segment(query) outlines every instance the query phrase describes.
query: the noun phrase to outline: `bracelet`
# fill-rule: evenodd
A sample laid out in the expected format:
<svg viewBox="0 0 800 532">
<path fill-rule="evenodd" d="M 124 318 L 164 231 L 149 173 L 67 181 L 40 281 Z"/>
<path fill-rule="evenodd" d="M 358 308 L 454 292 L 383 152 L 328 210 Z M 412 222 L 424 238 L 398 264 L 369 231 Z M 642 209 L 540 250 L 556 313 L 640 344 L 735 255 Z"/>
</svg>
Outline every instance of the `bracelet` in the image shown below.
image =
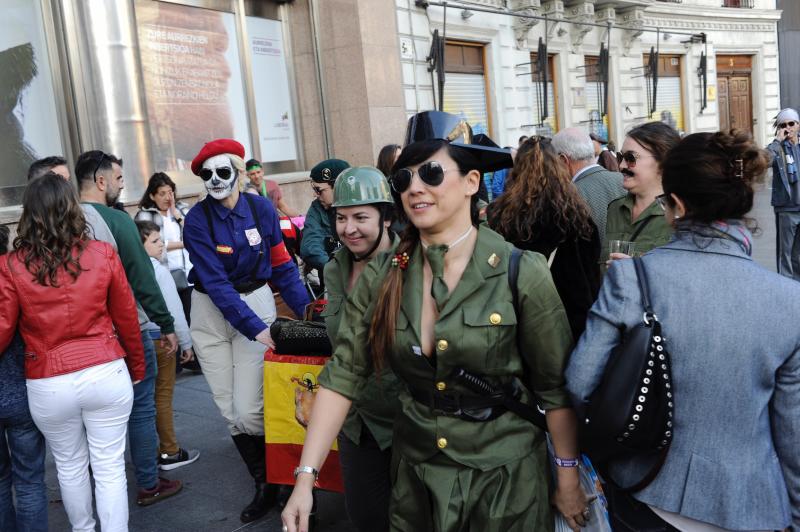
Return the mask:
<svg viewBox="0 0 800 532">
<path fill-rule="evenodd" d="M 314 477 L 315 482 L 319 476 L 319 472 L 317 469 L 310 466 L 298 466 L 294 471 L 293 475 L 296 480 L 300 474 L 305 473 L 312 474 Z"/>
<path fill-rule="evenodd" d="M 573 458 L 569 459 L 557 457 L 558 456 L 553 456 L 553 460 L 557 466 L 561 467 L 570 468 L 579 466 L 579 461 L 577 458 Z"/>
</svg>

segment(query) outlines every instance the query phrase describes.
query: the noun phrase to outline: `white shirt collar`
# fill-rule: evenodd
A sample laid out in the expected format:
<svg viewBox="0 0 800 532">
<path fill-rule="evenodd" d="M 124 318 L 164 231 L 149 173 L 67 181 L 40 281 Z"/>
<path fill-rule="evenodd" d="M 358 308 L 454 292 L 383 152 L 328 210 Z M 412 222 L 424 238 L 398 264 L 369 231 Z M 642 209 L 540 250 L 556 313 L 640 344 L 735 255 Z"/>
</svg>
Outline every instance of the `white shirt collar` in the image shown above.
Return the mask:
<svg viewBox="0 0 800 532">
<path fill-rule="evenodd" d="M 573 176 L 572 181 L 576 182 L 580 176 L 589 170 L 600 166 L 599 164 L 595 163 L 596 164 L 591 164 L 585 167 L 580 170 Z"/>
</svg>

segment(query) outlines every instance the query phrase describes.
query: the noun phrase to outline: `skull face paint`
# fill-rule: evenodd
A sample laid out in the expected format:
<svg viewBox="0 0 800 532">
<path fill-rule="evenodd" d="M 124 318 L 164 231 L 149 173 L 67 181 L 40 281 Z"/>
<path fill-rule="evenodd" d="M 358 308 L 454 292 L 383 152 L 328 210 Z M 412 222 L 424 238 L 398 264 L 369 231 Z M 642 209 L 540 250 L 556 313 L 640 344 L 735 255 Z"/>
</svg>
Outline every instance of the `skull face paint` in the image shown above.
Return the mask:
<svg viewBox="0 0 800 532">
<path fill-rule="evenodd" d="M 202 169 L 199 173 L 204 180 L 204 184 L 209 195 L 217 200 L 223 200 L 231 195 L 237 182 L 238 174 L 238 170 L 233 166 L 229 157 L 223 154 L 212 157 L 203 162 Z"/>
</svg>

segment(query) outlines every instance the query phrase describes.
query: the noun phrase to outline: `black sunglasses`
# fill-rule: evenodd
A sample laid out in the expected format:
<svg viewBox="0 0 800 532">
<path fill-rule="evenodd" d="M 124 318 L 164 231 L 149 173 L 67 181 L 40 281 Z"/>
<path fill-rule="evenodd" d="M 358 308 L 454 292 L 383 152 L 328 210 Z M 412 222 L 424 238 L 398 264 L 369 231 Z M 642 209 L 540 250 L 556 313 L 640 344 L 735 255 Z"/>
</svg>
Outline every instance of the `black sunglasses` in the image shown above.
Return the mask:
<svg viewBox="0 0 800 532">
<path fill-rule="evenodd" d="M 777 126 L 781 129 L 788 127 L 794 127 L 797 123 L 794 121 L 790 121 L 782 123 L 781 123 Z"/>
<path fill-rule="evenodd" d="M 435 161 L 428 161 L 420 166 L 416 172 L 425 185 L 436 187 L 442 184 L 446 171 L 441 164 Z M 409 187 L 413 178 L 414 172 L 411 168 L 402 168 L 393 174 L 390 181 L 393 189 L 400 194 L 406 191 Z"/>
<path fill-rule="evenodd" d="M 319 187 L 315 186 L 312 185 L 312 189 L 316 195 L 321 195 L 324 191 L 324 189 Z"/>
<path fill-rule="evenodd" d="M 642 158 L 655 157 L 651 155 L 642 155 L 630 150 L 625 152 L 617 152 L 617 159 L 620 165 L 623 161 L 627 163 L 628 168 L 634 168 L 638 160 Z"/>
<path fill-rule="evenodd" d="M 204 168 L 199 171 L 199 176 L 205 181 L 210 180 L 213 176 L 215 172 L 218 177 L 223 180 L 227 180 L 232 174 L 232 169 L 228 167 L 219 167 L 221 168 L 211 169 Z"/>
<path fill-rule="evenodd" d="M 96 166 L 95 167 L 93 174 L 93 179 L 96 184 L 97 181 L 97 173 L 100 169 L 103 164 L 109 157 L 106 153 L 101 151 L 100 154 L 99 160 Z"/>
</svg>

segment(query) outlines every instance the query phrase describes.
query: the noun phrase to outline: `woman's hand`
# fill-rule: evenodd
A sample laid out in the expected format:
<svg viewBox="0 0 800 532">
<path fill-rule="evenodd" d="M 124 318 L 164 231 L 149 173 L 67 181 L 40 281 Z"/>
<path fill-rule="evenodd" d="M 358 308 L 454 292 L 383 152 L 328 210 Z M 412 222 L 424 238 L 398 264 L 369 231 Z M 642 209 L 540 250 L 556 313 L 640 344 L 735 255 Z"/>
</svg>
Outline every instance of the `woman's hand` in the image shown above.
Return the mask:
<svg viewBox="0 0 800 532">
<path fill-rule="evenodd" d="M 575 532 L 579 532 L 580 528 L 586 525 L 589 517 L 589 502 L 579 482 L 575 483 L 559 483 L 559 484 L 553 496 L 552 503 L 565 518 L 568 525 Z"/>
<path fill-rule="evenodd" d="M 265 329 L 255 337 L 255 340 L 265 345 L 269 349 L 274 349 L 275 345 L 271 337 L 269 327 Z"/>
<path fill-rule="evenodd" d="M 294 489 L 281 514 L 281 518 L 283 523 L 283 530 L 289 532 L 308 532 L 309 528 L 309 516 L 311 512 L 313 504 L 313 496 L 312 492 L 314 479 L 312 475 L 308 474 L 302 474 L 298 476 Z"/>
<path fill-rule="evenodd" d="M 606 263 L 606 267 L 610 267 L 613 261 L 616 260 L 624 259 L 628 259 L 632 258 L 631 256 L 623 253 L 610 253 L 609 255 L 609 259 Z"/>
</svg>

